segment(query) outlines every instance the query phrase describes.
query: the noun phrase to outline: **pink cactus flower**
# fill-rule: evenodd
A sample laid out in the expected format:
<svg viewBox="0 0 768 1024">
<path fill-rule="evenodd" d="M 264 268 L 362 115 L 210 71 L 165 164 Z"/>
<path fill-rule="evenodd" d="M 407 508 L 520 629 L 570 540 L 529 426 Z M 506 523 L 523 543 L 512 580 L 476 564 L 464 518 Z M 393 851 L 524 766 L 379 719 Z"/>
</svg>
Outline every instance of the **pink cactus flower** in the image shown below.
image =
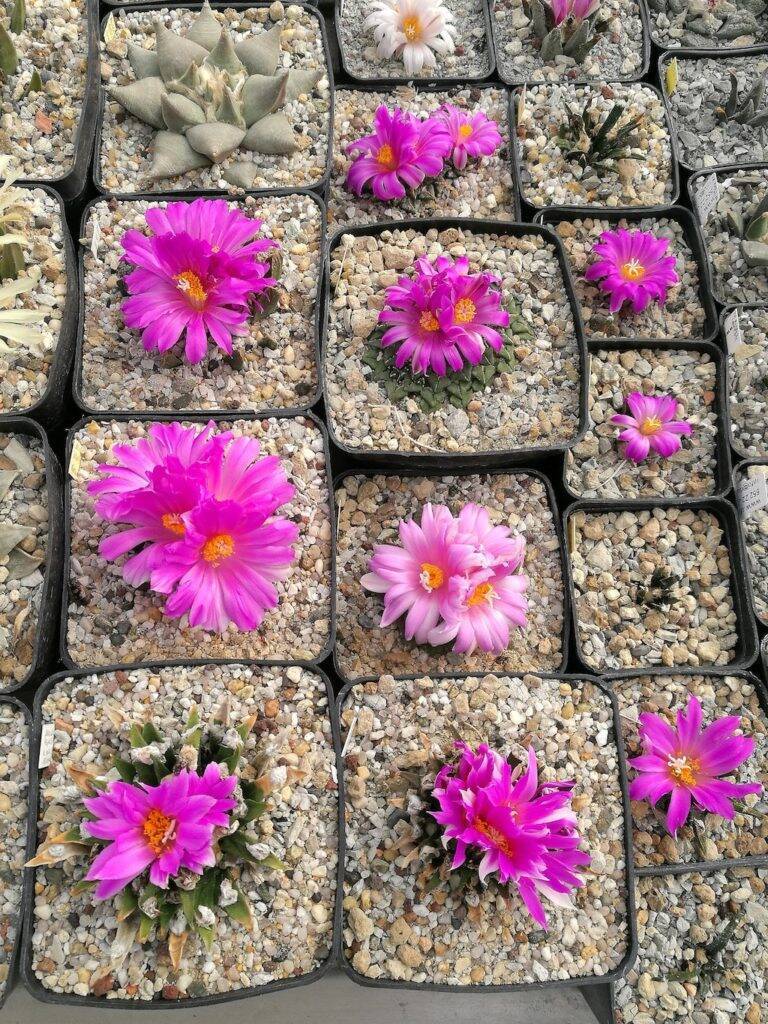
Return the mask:
<svg viewBox="0 0 768 1024">
<path fill-rule="evenodd" d="M 569 17 L 581 20 L 588 18 L 598 10 L 601 0 L 546 0 L 551 8 L 554 18 L 555 25 L 559 26 Z"/>
<path fill-rule="evenodd" d="M 678 284 L 680 279 L 676 271 L 676 257 L 665 255 L 671 242 L 666 238 L 657 238 L 649 232 L 619 228 L 615 231 L 606 231 L 601 234 L 600 241 L 593 246 L 593 252 L 600 258 L 590 265 L 585 272 L 586 280 L 592 282 L 600 281 L 599 289 L 610 296 L 610 312 L 617 313 L 625 302 L 629 302 L 636 313 L 644 311 L 652 301 L 664 306 L 670 288 Z"/>
<path fill-rule="evenodd" d="M 570 806 L 573 781 L 539 784 L 536 756 L 532 748 L 528 749 L 526 769 L 513 771 L 509 763 L 483 743 L 475 752 L 467 743 L 459 742 L 455 746 L 462 753 L 458 763 L 445 764 L 436 777 L 433 793 L 440 809 L 431 814 L 443 828 L 443 844 L 456 843 L 451 868 L 455 869 L 465 864 L 470 853 L 477 851 L 483 853 L 477 870 L 481 881 L 495 872 L 501 885 L 514 884 L 534 920 L 546 929 L 548 922 L 540 897 L 544 896 L 559 906 L 570 907 L 572 890 L 585 883 L 578 870 L 591 862 L 589 856 L 578 849 L 580 842 L 576 817 Z"/>
<path fill-rule="evenodd" d="M 442 172 L 445 160 L 451 150 L 451 143 L 444 125 L 437 130 L 431 122 L 424 122 L 396 107 L 391 111 L 384 105 L 380 105 L 374 117 L 374 132 L 346 146 L 347 154 L 357 154 L 347 174 L 347 186 L 358 195 L 362 195 L 364 188 L 369 184 L 374 196 L 384 202 L 405 198 L 406 188 L 415 189 L 429 176 L 434 177 Z"/>
<path fill-rule="evenodd" d="M 613 415 L 610 422 L 626 428 L 619 435 L 619 440 L 624 443 L 624 456 L 637 464 L 644 461 L 652 450 L 663 458 L 669 458 L 682 448 L 681 435 L 690 436 L 693 428 L 688 422 L 674 419 L 677 414 L 677 400 L 671 396 L 646 396 L 639 392 L 633 392 L 626 396 L 626 403 L 632 415 L 619 414 Z"/>
<path fill-rule="evenodd" d="M 214 829 L 229 827 L 229 813 L 237 804 L 231 796 L 237 785 L 237 776 L 222 776 L 218 764 L 209 764 L 202 776 L 184 769 L 177 774 L 167 776 L 156 786 L 113 781 L 102 794 L 82 801 L 95 820 L 85 822 L 83 828 L 93 837 L 108 841 L 108 845 L 95 857 L 86 878 L 98 882 L 94 896 L 99 900 L 109 899 L 149 868 L 150 883 L 166 889 L 170 879 L 183 869 L 199 874 L 216 863 L 212 845 Z"/>
<path fill-rule="evenodd" d="M 441 255 L 431 259 L 423 257 L 416 260 L 414 277 L 404 276 L 386 290 L 385 305 L 379 315 L 379 322 L 388 326 L 381 339 L 382 347 L 396 345 L 395 365 L 400 368 L 410 361 L 414 373 L 421 374 L 431 371 L 443 377 L 449 370 L 460 371 L 466 363 L 475 365 L 481 362 L 488 346 L 498 353 L 505 341 L 496 328 L 507 328 L 510 316 L 501 306 L 501 293 L 498 289 L 499 279 L 489 273 L 469 274 L 469 259 Z"/>
<path fill-rule="evenodd" d="M 449 587 L 443 621 L 431 630 L 428 637 L 430 644 L 437 646 L 454 642 L 453 652 L 459 654 L 471 654 L 478 648 L 487 653 L 499 654 L 509 647 L 511 627 L 526 629 L 528 605 L 526 591 L 529 585 L 529 577 L 521 573 L 502 574 L 490 569 L 476 572 L 466 578 L 458 577 L 453 579 Z"/>
<path fill-rule="evenodd" d="M 639 715 L 640 734 L 645 754 L 628 760 L 629 765 L 640 774 L 631 783 L 629 793 L 631 800 L 646 800 L 654 806 L 665 795 L 670 796 L 666 819 L 667 830 L 674 836 L 687 820 L 693 803 L 702 810 L 730 820 L 735 815 L 731 801 L 762 792 L 760 783 L 737 784 L 719 777 L 733 772 L 752 755 L 755 747 L 754 739 L 736 734 L 741 724 L 738 716 L 725 716 L 702 729 L 702 707 L 697 698 L 691 695 L 685 712 L 678 710 L 675 729 L 660 715 L 648 712 Z"/>
<path fill-rule="evenodd" d="M 466 167 L 469 157 L 476 158 L 493 155 L 502 144 L 502 138 L 499 132 L 497 122 L 490 119 L 481 111 L 473 113 L 463 111 L 447 102 L 437 113 L 436 118 L 442 121 L 448 130 L 452 147 L 450 156 L 456 169 L 462 170 Z"/>
<path fill-rule="evenodd" d="M 148 351 L 166 352 L 185 337 L 185 356 L 189 362 L 198 363 L 205 357 L 209 338 L 229 356 L 233 351 L 233 337 L 246 335 L 251 302 L 258 306 L 259 296 L 278 283 L 268 275 L 269 265 L 256 259 L 259 255 L 276 244 L 268 240 L 253 241 L 261 226 L 261 221 L 245 217 L 225 201 L 199 198 L 192 203 L 172 203 L 163 211 L 158 208 L 147 211 L 147 222 L 152 229 L 161 232 L 148 237 L 136 230 L 126 231 L 122 241 L 125 259 L 136 267 L 124 280 L 130 295 L 123 303 L 122 310 L 126 326 L 141 331 L 144 348 Z"/>
</svg>

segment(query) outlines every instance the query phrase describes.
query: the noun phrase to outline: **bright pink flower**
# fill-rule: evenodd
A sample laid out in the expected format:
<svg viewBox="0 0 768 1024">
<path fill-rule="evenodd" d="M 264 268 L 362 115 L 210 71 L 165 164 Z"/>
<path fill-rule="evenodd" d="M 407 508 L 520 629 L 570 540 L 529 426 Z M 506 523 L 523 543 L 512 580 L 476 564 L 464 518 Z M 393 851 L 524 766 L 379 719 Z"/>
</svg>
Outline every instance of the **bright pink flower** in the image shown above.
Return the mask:
<svg viewBox="0 0 768 1024">
<path fill-rule="evenodd" d="M 185 769 L 166 777 L 156 786 L 118 781 L 111 783 L 101 795 L 84 799 L 84 804 L 95 820 L 86 822 L 83 827 L 92 837 L 110 841 L 94 860 L 86 877 L 99 883 L 95 891 L 96 900 L 109 899 L 149 868 L 149 882 L 167 889 L 169 880 L 183 869 L 199 874 L 217 862 L 212 847 L 214 829 L 229 827 L 229 813 L 237 804 L 230 797 L 237 784 L 236 776 L 221 776 L 218 764 L 209 764 L 202 776 Z"/>
<path fill-rule="evenodd" d="M 625 444 L 624 454 L 629 460 L 639 463 L 646 459 L 651 449 L 664 458 L 668 458 L 681 449 L 680 435 L 691 435 L 693 429 L 688 422 L 674 419 L 677 413 L 677 400 L 671 396 L 646 396 L 639 392 L 633 392 L 626 396 L 626 403 L 632 415 L 619 414 L 613 415 L 610 422 L 627 428 L 619 434 L 619 440 Z"/>
<path fill-rule="evenodd" d="M 462 110 L 447 102 L 437 113 L 436 118 L 444 123 L 448 130 L 452 146 L 451 157 L 456 168 L 460 170 L 464 169 L 467 163 L 468 157 L 476 158 L 493 155 L 502 144 L 502 139 L 496 122 L 490 119 L 481 110 L 471 114 Z"/>
<path fill-rule="evenodd" d="M 157 234 L 148 237 L 136 230 L 126 232 L 122 240 L 125 259 L 138 268 L 124 278 L 130 297 L 124 301 L 122 309 L 126 327 L 141 330 L 145 350 L 166 352 L 185 335 L 185 356 L 191 362 L 199 362 L 205 357 L 209 336 L 217 346 L 228 354 L 233 352 L 232 337 L 246 335 L 251 302 L 258 306 L 259 296 L 278 283 L 268 275 L 268 264 L 257 259 L 258 255 L 277 244 L 269 240 L 253 240 L 263 224 L 259 220 L 246 217 L 223 200 L 211 200 L 200 198 L 191 203 L 172 203 L 164 210 L 155 207 L 146 212 L 147 223 Z"/>
<path fill-rule="evenodd" d="M 450 583 L 443 621 L 430 631 L 428 639 L 433 646 L 440 646 L 454 641 L 453 652 L 472 654 L 478 647 L 485 652 L 499 654 L 510 645 L 510 627 L 524 629 L 527 625 L 528 602 L 525 594 L 530 581 L 527 575 L 520 573 L 502 574 L 489 569 L 475 572 L 465 578 L 456 577 Z"/>
<path fill-rule="evenodd" d="M 734 771 L 753 754 L 755 743 L 753 739 L 736 734 L 741 724 L 738 716 L 726 716 L 714 722 L 702 730 L 702 707 L 697 698 L 691 696 L 685 712 L 678 711 L 676 730 L 661 716 L 647 712 L 640 715 L 640 734 L 645 754 L 628 760 L 629 765 L 641 774 L 631 782 L 629 793 L 631 800 L 646 800 L 654 806 L 662 797 L 671 794 L 665 822 L 669 833 L 674 836 L 687 819 L 693 802 L 704 811 L 729 819 L 734 817 L 734 809 L 730 801 L 761 792 L 763 787 L 758 783 L 738 784 L 719 778 Z"/>
<path fill-rule="evenodd" d="M 515 884 L 532 917 L 541 927 L 547 927 L 547 919 L 540 900 L 542 895 L 561 906 L 570 906 L 572 890 L 584 884 L 577 870 L 590 862 L 589 856 L 580 851 L 576 817 L 569 805 L 574 782 L 558 782 L 539 785 L 535 752 L 529 747 L 526 770 L 513 771 L 509 763 L 483 743 L 475 753 L 467 743 L 460 742 L 455 745 L 462 752 L 458 763 L 445 765 L 436 776 L 433 794 L 441 809 L 432 815 L 443 827 L 443 845 L 456 841 L 451 869 L 462 867 L 471 851 L 483 851 L 478 871 L 481 882 L 495 871 L 501 884 Z"/>
<path fill-rule="evenodd" d="M 379 322 L 390 325 L 381 337 L 382 346 L 398 345 L 394 363 L 399 369 L 410 361 L 414 373 L 426 373 L 431 370 L 443 377 L 449 369 L 459 372 L 464 366 L 464 360 L 474 366 L 481 361 L 488 345 L 498 353 L 505 342 L 496 327 L 507 328 L 510 316 L 501 306 L 501 293 L 496 287 L 500 279 L 489 273 L 469 274 L 469 259 L 442 255 L 431 259 L 423 257 L 416 260 L 414 277 L 403 276 L 386 291 L 385 305 L 379 315 Z"/>
<path fill-rule="evenodd" d="M 450 140 L 443 124 L 437 129 L 429 122 L 424 122 L 396 107 L 391 112 L 383 104 L 377 109 L 374 119 L 374 132 L 346 146 L 347 154 L 357 154 L 348 172 L 347 186 L 360 196 L 368 183 L 377 199 L 388 201 L 405 198 L 406 188 L 415 189 L 429 176 L 436 176 L 442 172 L 444 161 L 451 149 Z"/>
<path fill-rule="evenodd" d="M 638 230 L 632 231 L 620 228 L 615 231 L 606 231 L 601 234 L 600 241 L 593 246 L 593 252 L 601 258 L 589 266 L 585 273 L 586 280 L 593 282 L 600 281 L 599 288 L 610 296 L 610 311 L 614 313 L 619 311 L 625 302 L 630 302 L 635 313 L 643 312 L 653 300 L 663 306 L 666 301 L 668 290 L 679 283 L 675 256 L 665 256 L 670 243 L 668 238 L 657 238 L 651 233 Z"/>
<path fill-rule="evenodd" d="M 600 7 L 600 0 L 546 0 L 548 3 L 553 13 L 555 25 L 559 25 L 569 17 L 582 20 L 591 16 Z"/>
<path fill-rule="evenodd" d="M 458 522 L 461 533 L 471 536 L 482 558 L 480 564 L 482 568 L 490 568 L 507 573 L 517 572 L 522 566 L 525 558 L 525 539 L 520 535 L 513 535 L 508 527 L 503 525 L 494 525 L 486 508 L 474 503 L 468 503 L 459 511 Z"/>
</svg>

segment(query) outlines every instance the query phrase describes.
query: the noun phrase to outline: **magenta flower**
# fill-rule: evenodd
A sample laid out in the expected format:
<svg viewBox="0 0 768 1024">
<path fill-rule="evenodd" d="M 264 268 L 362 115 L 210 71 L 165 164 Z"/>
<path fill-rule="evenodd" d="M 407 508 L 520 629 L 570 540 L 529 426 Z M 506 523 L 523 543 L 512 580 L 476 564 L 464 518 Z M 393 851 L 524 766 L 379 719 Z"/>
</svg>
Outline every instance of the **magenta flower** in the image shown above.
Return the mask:
<svg viewBox="0 0 768 1024">
<path fill-rule="evenodd" d="M 461 110 L 450 103 L 445 103 L 435 117 L 444 123 L 449 133 L 451 144 L 451 158 L 455 167 L 460 170 L 465 168 L 469 157 L 476 158 L 493 155 L 502 144 L 502 138 L 498 130 L 498 124 L 479 110 L 473 114 Z"/>
<path fill-rule="evenodd" d="M 610 296 L 610 311 L 614 313 L 619 311 L 625 302 L 630 302 L 635 313 L 639 313 L 645 310 L 652 300 L 664 306 L 669 289 L 679 283 L 675 256 L 665 256 L 670 243 L 668 238 L 657 238 L 651 233 L 638 230 L 633 231 L 620 228 L 615 231 L 606 231 L 601 234 L 600 241 L 593 246 L 593 252 L 601 258 L 590 265 L 585 272 L 586 280 L 592 282 L 600 281 L 599 289 Z"/>
<path fill-rule="evenodd" d="M 600 5 L 600 0 L 546 0 L 553 13 L 555 25 L 559 26 L 569 17 L 581 20 L 586 19 L 596 12 Z"/>
<path fill-rule="evenodd" d="M 109 841 L 107 846 L 95 857 L 86 878 L 99 883 L 95 891 L 96 900 L 109 899 L 149 868 L 149 881 L 160 888 L 167 889 L 169 880 L 183 869 L 199 874 L 216 863 L 213 847 L 214 829 L 229 827 L 229 813 L 237 804 L 231 796 L 237 784 L 237 776 L 221 776 L 219 765 L 209 764 L 202 776 L 185 769 L 163 778 L 159 785 L 131 784 L 121 781 L 112 782 L 102 794 L 82 801 L 95 820 L 85 822 L 83 829 L 93 837 Z"/>
<path fill-rule="evenodd" d="M 374 132 L 348 145 L 345 152 L 357 155 L 348 171 L 347 186 L 358 195 L 362 195 L 365 186 L 369 184 L 375 197 L 384 201 L 405 198 L 406 188 L 415 189 L 429 176 L 436 176 L 442 173 L 444 162 L 451 150 L 451 143 L 445 126 L 422 121 L 396 107 L 392 112 L 382 105 L 377 109 L 374 119 Z"/>
<path fill-rule="evenodd" d="M 525 574 L 502 574 L 489 569 L 471 574 L 467 578 L 455 577 L 449 587 L 443 621 L 430 631 L 428 639 L 434 647 L 453 642 L 453 652 L 471 654 L 479 647 L 482 651 L 499 654 L 510 645 L 510 627 L 524 629 L 527 625 L 528 602 L 525 594 L 530 580 Z"/>
<path fill-rule="evenodd" d="M 547 928 L 547 919 L 539 896 L 545 896 L 557 905 L 570 907 L 572 889 L 585 884 L 577 870 L 591 862 L 589 856 L 579 850 L 580 838 L 577 831 L 577 819 L 570 806 L 572 782 L 538 783 L 537 761 L 533 749 L 529 747 L 526 770 L 513 771 L 509 763 L 483 743 L 475 753 L 467 743 L 459 742 L 455 745 L 461 754 L 458 764 L 445 764 L 436 777 L 433 794 L 441 809 L 431 814 L 443 828 L 443 844 L 456 843 L 451 869 L 461 867 L 472 852 L 483 853 L 477 870 L 481 881 L 495 872 L 501 885 L 515 884 L 533 920 Z"/>
<path fill-rule="evenodd" d="M 737 784 L 718 777 L 732 773 L 753 754 L 755 744 L 753 739 L 736 734 L 741 724 L 738 716 L 726 716 L 714 722 L 702 730 L 702 707 L 697 698 L 691 696 L 685 712 L 678 711 L 676 730 L 661 716 L 647 712 L 640 715 L 640 734 L 645 754 L 628 760 L 629 765 L 641 774 L 631 782 L 629 793 L 631 800 L 646 800 L 654 806 L 663 796 L 670 795 L 666 819 L 667 830 L 674 836 L 687 819 L 693 802 L 702 810 L 730 820 L 735 815 L 731 800 L 762 792 L 760 783 Z"/>
<path fill-rule="evenodd" d="M 497 327 L 507 328 L 510 316 L 501 306 L 501 293 L 497 288 L 500 279 L 488 273 L 470 274 L 468 258 L 442 255 L 431 259 L 423 257 L 416 260 L 414 277 L 403 276 L 386 291 L 385 305 L 379 315 L 379 322 L 389 326 L 382 336 L 381 346 L 397 345 L 394 363 L 399 369 L 410 361 L 414 373 L 433 371 L 443 377 L 449 369 L 459 372 L 466 362 L 476 366 L 482 359 L 488 346 L 498 353 L 505 342 Z"/>
<path fill-rule="evenodd" d="M 223 200 L 209 200 L 200 198 L 191 203 L 172 203 L 164 210 L 155 207 L 146 212 L 147 223 L 156 234 L 148 237 L 136 230 L 126 231 L 122 241 L 125 259 L 137 268 L 124 278 L 130 297 L 123 302 L 122 310 L 126 327 L 142 330 L 142 342 L 147 351 L 166 352 L 185 337 L 185 357 L 195 364 L 205 357 L 209 338 L 228 355 L 233 353 L 233 337 L 246 335 L 251 302 L 259 308 L 259 297 L 278 283 L 268 275 L 269 265 L 256 257 L 277 244 L 269 240 L 253 240 L 263 225 L 261 221 L 246 217 Z"/>
<path fill-rule="evenodd" d="M 619 440 L 624 443 L 624 456 L 637 464 L 644 461 L 652 449 L 663 458 L 669 458 L 682 448 L 681 435 L 691 435 L 692 427 L 688 422 L 674 419 L 677 413 L 677 400 L 671 396 L 646 396 L 639 392 L 633 392 L 626 396 L 626 403 L 632 415 L 619 414 L 613 415 L 610 422 L 627 428 L 619 434 Z"/>
</svg>

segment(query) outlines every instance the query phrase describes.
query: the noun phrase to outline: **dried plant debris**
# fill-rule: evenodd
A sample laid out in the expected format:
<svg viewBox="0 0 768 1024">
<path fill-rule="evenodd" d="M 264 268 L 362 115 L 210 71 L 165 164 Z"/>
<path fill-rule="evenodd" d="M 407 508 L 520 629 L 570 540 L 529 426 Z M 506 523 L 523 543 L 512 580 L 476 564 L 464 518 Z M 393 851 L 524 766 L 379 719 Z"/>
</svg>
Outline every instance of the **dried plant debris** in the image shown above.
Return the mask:
<svg viewBox="0 0 768 1024">
<path fill-rule="evenodd" d="M 763 42 L 768 38 L 768 5 L 765 0 L 648 0 L 653 29 L 660 46 L 706 48 L 747 46 Z"/>
<path fill-rule="evenodd" d="M 730 313 L 738 327 L 737 340 L 728 353 L 729 393 L 729 407 L 731 426 L 731 443 L 738 453 L 750 458 L 768 458 L 768 310 L 760 308 L 740 308 Z"/>
</svg>

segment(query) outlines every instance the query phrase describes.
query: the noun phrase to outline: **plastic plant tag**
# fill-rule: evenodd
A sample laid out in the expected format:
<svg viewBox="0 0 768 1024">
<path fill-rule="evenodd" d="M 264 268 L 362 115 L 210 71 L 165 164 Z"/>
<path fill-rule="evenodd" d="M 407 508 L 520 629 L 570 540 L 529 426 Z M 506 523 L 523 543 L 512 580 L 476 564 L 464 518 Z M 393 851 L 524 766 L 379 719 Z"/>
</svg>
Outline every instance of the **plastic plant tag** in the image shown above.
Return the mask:
<svg viewBox="0 0 768 1024">
<path fill-rule="evenodd" d="M 711 174 L 701 179 L 696 190 L 696 206 L 700 222 L 705 224 L 720 199 L 720 187 L 717 178 L 715 174 Z"/>
<path fill-rule="evenodd" d="M 671 97 L 677 89 L 679 78 L 679 70 L 678 61 L 675 56 L 670 62 L 666 70 L 665 81 L 667 93 Z"/>
<path fill-rule="evenodd" d="M 724 321 L 724 331 L 728 353 L 733 353 L 744 344 L 739 317 L 738 310 L 733 310 L 727 316 Z"/>
<path fill-rule="evenodd" d="M 754 476 L 744 480 L 739 486 L 739 504 L 742 518 L 747 518 L 755 512 L 768 506 L 768 478 L 764 473 L 760 472 Z"/>
<path fill-rule="evenodd" d="M 51 762 L 53 752 L 55 729 L 54 724 L 49 722 L 42 725 L 38 762 L 38 769 L 41 770 L 49 766 Z"/>
</svg>

